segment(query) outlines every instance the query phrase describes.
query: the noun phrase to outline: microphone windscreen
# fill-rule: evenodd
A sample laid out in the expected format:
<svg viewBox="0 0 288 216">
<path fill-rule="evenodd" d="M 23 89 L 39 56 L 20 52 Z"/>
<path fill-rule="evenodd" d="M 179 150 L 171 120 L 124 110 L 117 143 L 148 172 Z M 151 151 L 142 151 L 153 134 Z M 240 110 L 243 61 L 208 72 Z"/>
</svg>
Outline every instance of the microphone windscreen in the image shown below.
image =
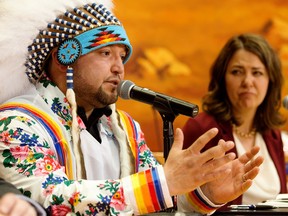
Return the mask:
<svg viewBox="0 0 288 216">
<path fill-rule="evenodd" d="M 121 97 L 123 99 L 130 99 L 130 92 L 134 85 L 135 85 L 132 81 L 128 80 L 122 80 L 119 84 L 117 88 L 117 92 L 120 98 Z"/>
</svg>

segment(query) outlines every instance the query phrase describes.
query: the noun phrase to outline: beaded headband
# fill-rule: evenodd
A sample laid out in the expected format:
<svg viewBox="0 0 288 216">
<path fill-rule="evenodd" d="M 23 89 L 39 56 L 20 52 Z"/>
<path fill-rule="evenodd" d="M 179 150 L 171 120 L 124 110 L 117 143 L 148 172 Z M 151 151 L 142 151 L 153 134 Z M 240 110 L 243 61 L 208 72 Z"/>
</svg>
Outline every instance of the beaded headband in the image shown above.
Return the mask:
<svg viewBox="0 0 288 216">
<path fill-rule="evenodd" d="M 46 59 L 53 48 L 59 46 L 58 54 L 57 57 L 60 63 L 64 65 L 68 65 L 74 63 L 79 57 L 104 46 L 115 44 L 122 44 L 126 46 L 128 51 L 123 63 L 126 63 L 130 56 L 131 56 L 132 50 L 129 40 L 123 27 L 116 17 L 101 4 L 94 3 L 90 5 L 88 4 L 81 8 L 74 8 L 73 12 L 67 11 L 62 18 L 56 18 L 54 23 L 49 23 L 46 30 L 41 30 L 37 38 L 33 40 L 33 44 L 28 47 L 29 55 L 25 65 L 26 67 L 26 72 L 29 78 L 33 82 L 38 81 L 43 73 L 43 69 Z"/>
<path fill-rule="evenodd" d="M 73 63 L 77 60 L 79 56 L 84 55 L 96 49 L 98 49 L 104 46 L 121 43 L 126 45 L 131 50 L 132 48 L 129 43 L 128 38 L 124 30 L 121 26 L 113 25 L 109 25 L 111 26 L 98 27 L 85 32 L 77 36 L 72 39 L 68 39 L 62 42 L 62 43 L 59 47 L 58 55 L 57 56 L 60 63 L 64 65 L 68 65 Z M 124 64 L 126 62 L 131 54 L 131 51 L 130 51 L 124 60 Z"/>
</svg>

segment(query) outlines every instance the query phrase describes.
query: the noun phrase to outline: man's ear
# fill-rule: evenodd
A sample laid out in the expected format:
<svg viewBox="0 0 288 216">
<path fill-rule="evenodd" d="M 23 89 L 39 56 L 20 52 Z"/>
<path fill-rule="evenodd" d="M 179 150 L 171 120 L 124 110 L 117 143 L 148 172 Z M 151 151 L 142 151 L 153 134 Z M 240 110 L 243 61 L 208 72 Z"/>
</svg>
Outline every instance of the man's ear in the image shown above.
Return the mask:
<svg viewBox="0 0 288 216">
<path fill-rule="evenodd" d="M 57 56 L 58 52 L 58 48 L 54 49 L 53 49 L 51 53 L 51 56 L 54 63 L 55 61 L 55 65 L 58 69 L 59 70 L 66 73 L 67 67 L 67 66 L 60 63 Z"/>
</svg>

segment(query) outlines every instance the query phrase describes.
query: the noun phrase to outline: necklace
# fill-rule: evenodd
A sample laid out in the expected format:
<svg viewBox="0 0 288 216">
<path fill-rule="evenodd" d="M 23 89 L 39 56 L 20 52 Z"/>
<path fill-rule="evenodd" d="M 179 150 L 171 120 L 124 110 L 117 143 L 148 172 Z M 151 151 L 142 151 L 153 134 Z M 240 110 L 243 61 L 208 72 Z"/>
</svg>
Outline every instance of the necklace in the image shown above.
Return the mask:
<svg viewBox="0 0 288 216">
<path fill-rule="evenodd" d="M 238 127 L 234 124 L 232 122 L 233 130 L 234 132 L 241 137 L 246 138 L 254 137 L 256 133 L 256 128 L 254 128 L 250 131 L 248 133 L 244 133 L 244 132 L 238 130 Z"/>
</svg>

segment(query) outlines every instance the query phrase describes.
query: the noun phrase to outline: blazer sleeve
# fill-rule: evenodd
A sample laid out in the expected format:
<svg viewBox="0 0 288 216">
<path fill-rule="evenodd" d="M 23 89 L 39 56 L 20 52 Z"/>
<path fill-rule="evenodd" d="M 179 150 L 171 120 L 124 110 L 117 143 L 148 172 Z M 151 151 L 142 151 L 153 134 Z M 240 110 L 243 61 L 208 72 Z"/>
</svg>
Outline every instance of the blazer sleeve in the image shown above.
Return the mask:
<svg viewBox="0 0 288 216">
<path fill-rule="evenodd" d="M 16 194 L 19 194 L 20 196 L 21 193 L 16 187 L 8 182 L 1 178 L 0 179 L 0 197 L 1 197 L 5 194 L 9 192 Z"/>
</svg>

